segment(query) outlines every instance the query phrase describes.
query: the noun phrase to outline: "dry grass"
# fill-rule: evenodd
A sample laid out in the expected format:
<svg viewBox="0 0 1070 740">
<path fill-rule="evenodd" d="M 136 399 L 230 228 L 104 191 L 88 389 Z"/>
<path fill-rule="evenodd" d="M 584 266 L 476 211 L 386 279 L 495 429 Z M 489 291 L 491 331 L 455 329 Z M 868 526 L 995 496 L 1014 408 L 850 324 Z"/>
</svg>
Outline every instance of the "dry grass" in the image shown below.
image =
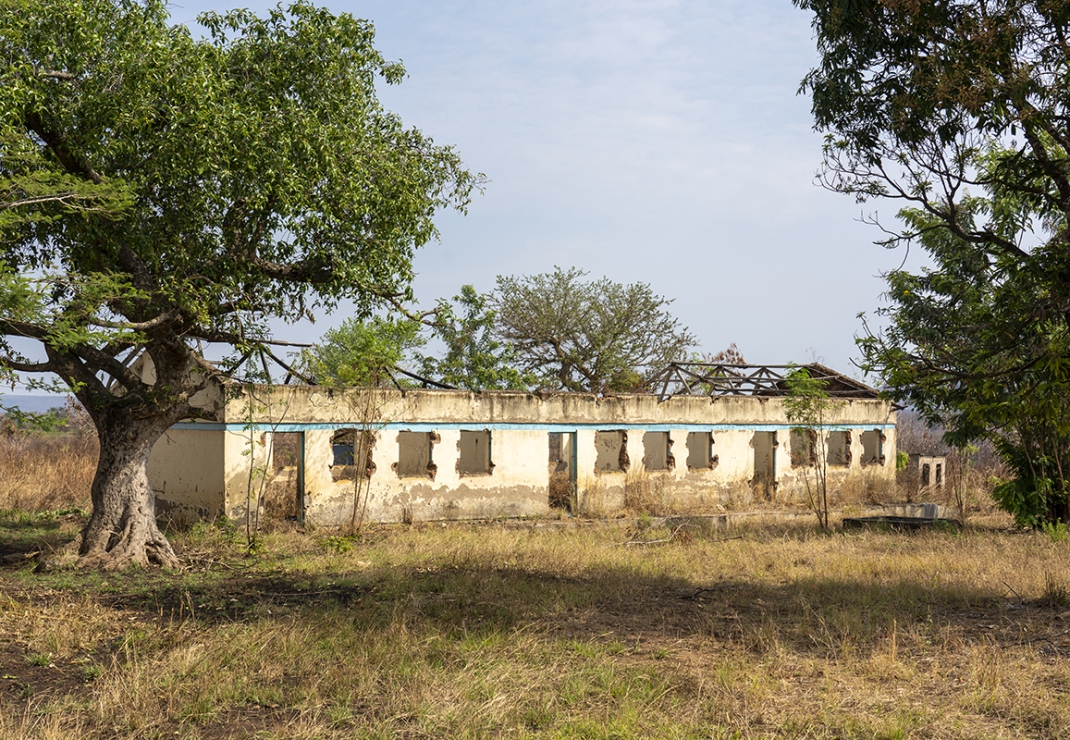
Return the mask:
<svg viewBox="0 0 1070 740">
<path fill-rule="evenodd" d="M 96 437 L 91 434 L 46 435 L 37 434 L 0 437 L 0 509 L 15 509 L 27 511 L 39 511 L 59 508 L 88 506 L 90 489 L 98 453 Z"/>
<path fill-rule="evenodd" d="M 259 562 L 245 561 L 227 529 L 202 527 L 175 537 L 189 564 L 185 573 L 90 574 L 1 571 L 0 635 L 5 677 L 0 692 L 0 737 L 246 737 L 563 737 L 1064 738 L 1070 730 L 1070 618 L 1065 599 L 1070 580 L 1070 544 L 1035 534 L 817 535 L 809 529 L 755 529 L 719 535 L 678 537 L 665 546 L 622 547 L 631 536 L 623 527 L 527 524 L 376 527 L 361 540 L 291 534 L 267 536 Z"/>
<path fill-rule="evenodd" d="M 116 574 L 59 571 L 36 573 L 23 561 L 0 565 L 0 738 L 382 738 L 501 737 L 596 738 L 1066 738 L 1070 733 L 1070 542 L 1064 533 L 1041 534 L 974 528 L 963 534 L 818 533 L 808 518 L 793 526 L 756 523 L 726 531 L 672 530 L 647 520 L 638 533 L 632 524 L 552 520 L 500 523 L 369 527 L 358 538 L 280 531 L 263 536 L 256 557 L 246 557 L 246 542 L 225 521 L 171 534 L 186 566 L 181 572 L 138 571 Z M 79 522 L 51 515 L 0 511 L 0 549 L 15 550 L 71 536 Z M 663 544 L 621 544 L 663 539 Z"/>
</svg>

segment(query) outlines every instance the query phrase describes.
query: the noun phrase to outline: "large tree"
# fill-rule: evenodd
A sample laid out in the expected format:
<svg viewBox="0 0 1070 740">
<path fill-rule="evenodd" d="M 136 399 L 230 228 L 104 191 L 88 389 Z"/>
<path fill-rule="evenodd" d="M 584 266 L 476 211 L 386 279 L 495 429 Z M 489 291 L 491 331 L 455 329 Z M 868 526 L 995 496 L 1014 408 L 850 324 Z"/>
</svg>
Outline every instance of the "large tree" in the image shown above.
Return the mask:
<svg viewBox="0 0 1070 740">
<path fill-rule="evenodd" d="M 862 338 L 868 368 L 885 375 L 892 396 L 917 405 L 930 420 L 946 423 L 952 442 L 987 436 L 998 441 L 1017 478 L 1000 498 L 1025 524 L 1069 518 L 1067 481 L 1070 468 L 1070 342 L 1070 254 L 1066 230 L 1070 199 L 1070 6 L 1063 0 L 934 0 L 926 3 L 891 0 L 796 0 L 796 5 L 812 11 L 821 63 L 804 79 L 803 88 L 812 94 L 816 125 L 827 132 L 822 183 L 863 201 L 877 196 L 902 201 L 905 229 L 887 234 L 886 247 L 916 242 L 932 256 L 933 267 L 917 275 L 897 270 L 890 275 L 889 330 Z"/>
<path fill-rule="evenodd" d="M 514 348 L 516 363 L 546 388 L 591 392 L 637 390 L 647 372 L 686 357 L 686 349 L 695 343 L 695 337 L 666 310 L 672 301 L 659 296 L 646 283 L 620 284 L 605 278 L 590 281 L 583 270 L 555 268 L 555 272 L 523 277 L 499 276 L 492 301 L 496 309 L 499 337 Z"/>
<path fill-rule="evenodd" d="M 463 285 L 460 293 L 451 300 L 440 299 L 434 309 L 428 313 L 428 324 L 433 338 L 443 345 L 443 356 L 422 355 L 418 358 L 422 373 L 445 384 L 474 391 L 507 389 L 524 390 L 536 381 L 530 373 L 523 373 L 515 365 L 515 351 L 511 345 L 496 338 L 497 312 L 489 305 L 490 299 L 470 285 Z"/>
<path fill-rule="evenodd" d="M 381 107 L 374 92 L 377 81 L 397 83 L 405 73 L 375 51 L 372 24 L 298 2 L 259 18 L 246 11 L 201 15 L 205 38 L 170 22 L 163 0 L 0 0 L 0 184 L 9 178 L 78 183 L 78 192 L 95 197 L 94 188 L 119 182 L 131 201 L 119 214 L 84 207 L 48 218 L 14 219 L 0 235 L 0 368 L 7 373 L 53 373 L 69 386 L 91 415 L 100 436 L 101 455 L 92 489 L 93 512 L 81 538 L 82 562 L 113 567 L 151 561 L 173 566 L 178 560 L 155 524 L 146 467 L 151 446 L 171 424 L 202 413 L 190 401 L 216 370 L 200 355 L 200 342 L 229 343 L 243 355 L 266 340 L 269 318 L 298 319 L 351 299 L 361 314 L 380 302 L 399 303 L 408 299 L 412 251 L 436 235 L 431 216 L 443 206 L 464 207 L 474 182 L 451 149 L 437 145 Z M 145 356 L 154 373 L 136 373 L 129 366 L 135 356 Z M 28 352 L 14 338 L 37 340 L 39 354 Z"/>
</svg>

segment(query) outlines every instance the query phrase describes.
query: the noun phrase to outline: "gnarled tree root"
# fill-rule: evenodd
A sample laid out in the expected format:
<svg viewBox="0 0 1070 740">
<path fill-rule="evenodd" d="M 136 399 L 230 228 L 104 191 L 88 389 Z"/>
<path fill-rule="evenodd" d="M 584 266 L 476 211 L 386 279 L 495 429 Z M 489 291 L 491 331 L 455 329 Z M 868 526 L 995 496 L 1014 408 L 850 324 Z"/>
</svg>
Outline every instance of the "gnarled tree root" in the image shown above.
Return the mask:
<svg viewBox="0 0 1070 740">
<path fill-rule="evenodd" d="M 142 512 L 129 512 L 123 519 L 123 526 L 119 531 L 107 530 L 90 522 L 83 533 L 78 566 L 103 570 L 119 570 L 132 566 L 145 567 L 157 565 L 167 568 L 180 568 L 180 561 L 170 544 L 151 517 L 137 516 Z"/>
</svg>

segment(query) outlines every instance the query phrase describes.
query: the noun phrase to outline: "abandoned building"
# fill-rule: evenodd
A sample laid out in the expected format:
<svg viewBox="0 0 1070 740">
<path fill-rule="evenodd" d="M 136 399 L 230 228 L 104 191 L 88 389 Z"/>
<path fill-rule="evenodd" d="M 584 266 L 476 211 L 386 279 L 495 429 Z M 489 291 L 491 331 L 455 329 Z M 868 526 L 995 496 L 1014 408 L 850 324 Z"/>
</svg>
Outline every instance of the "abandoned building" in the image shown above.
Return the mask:
<svg viewBox="0 0 1070 740">
<path fill-rule="evenodd" d="M 908 489 L 912 491 L 913 496 L 923 496 L 944 489 L 948 461 L 946 455 L 927 453 L 909 453 L 907 466 L 900 474 L 900 478 Z"/>
<path fill-rule="evenodd" d="M 759 502 L 805 504 L 808 475 L 812 486 L 818 451 L 825 453 L 831 491 L 848 484 L 870 485 L 895 482 L 895 409 L 871 388 L 819 365 L 806 365 L 812 376 L 823 378 L 835 404 L 821 430 L 794 430 L 783 408 L 785 366 L 705 365 L 679 362 L 656 376 L 645 393 L 610 395 L 397 388 L 332 389 L 314 386 L 222 386 L 204 395 L 201 404 L 211 418 L 176 424 L 155 444 L 149 466 L 159 514 L 179 520 L 224 515 L 239 521 L 268 514 L 329 527 L 364 521 L 408 521 L 544 515 L 555 505 L 596 516 L 641 507 L 696 514 Z"/>
</svg>

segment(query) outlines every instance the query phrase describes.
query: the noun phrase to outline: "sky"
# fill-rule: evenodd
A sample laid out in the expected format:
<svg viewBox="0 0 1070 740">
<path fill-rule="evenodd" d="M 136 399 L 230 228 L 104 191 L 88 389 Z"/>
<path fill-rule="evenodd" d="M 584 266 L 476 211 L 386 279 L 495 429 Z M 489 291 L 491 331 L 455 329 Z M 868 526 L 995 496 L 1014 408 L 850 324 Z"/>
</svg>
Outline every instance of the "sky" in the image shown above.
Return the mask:
<svg viewBox="0 0 1070 740">
<path fill-rule="evenodd" d="M 864 331 L 858 313 L 871 314 L 882 302 L 880 272 L 900 266 L 904 255 L 874 246 L 879 230 L 858 220 L 876 210 L 884 223 L 894 224 L 895 203 L 857 204 L 851 197 L 826 191 L 813 182 L 821 160 L 822 135 L 812 129 L 809 99 L 797 93 L 801 79 L 818 60 L 808 15 L 785 0 L 527 0 L 523 2 L 431 0 L 320 1 L 330 9 L 373 20 L 381 53 L 405 64 L 408 80 L 379 90 L 383 104 L 440 144 L 453 144 L 470 170 L 484 173 L 489 182 L 464 215 L 444 211 L 436 220 L 442 236 L 418 252 L 414 289 L 423 308 L 471 283 L 482 292 L 494 289 L 496 275 L 528 275 L 573 266 L 622 283 L 647 282 L 656 293 L 674 300 L 670 310 L 698 337 L 701 351 L 715 353 L 735 342 L 751 364 L 821 361 L 857 378 L 855 336 Z M 321 317 L 314 326 L 276 326 L 277 338 L 306 341 L 346 318 L 344 313 Z M 226 8 L 190 1 L 172 4 L 172 21 L 192 24 L 201 10 Z M 261 12 L 271 5 L 257 0 L 248 7 Z"/>
</svg>

